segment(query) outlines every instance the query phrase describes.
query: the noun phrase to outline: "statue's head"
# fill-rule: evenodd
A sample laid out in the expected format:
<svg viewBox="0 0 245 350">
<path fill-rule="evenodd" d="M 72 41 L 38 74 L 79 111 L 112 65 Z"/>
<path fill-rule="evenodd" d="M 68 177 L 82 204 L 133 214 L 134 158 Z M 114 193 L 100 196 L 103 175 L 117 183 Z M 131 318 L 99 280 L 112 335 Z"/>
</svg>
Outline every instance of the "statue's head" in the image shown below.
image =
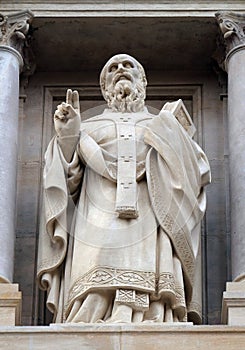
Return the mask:
<svg viewBox="0 0 245 350">
<path fill-rule="evenodd" d="M 141 64 L 134 58 L 126 54 L 119 54 L 112 57 L 105 65 L 102 70 L 100 77 L 100 84 L 102 93 L 110 108 L 115 111 L 126 112 L 137 112 L 143 110 L 146 91 L 147 82 L 144 70 Z"/>
</svg>

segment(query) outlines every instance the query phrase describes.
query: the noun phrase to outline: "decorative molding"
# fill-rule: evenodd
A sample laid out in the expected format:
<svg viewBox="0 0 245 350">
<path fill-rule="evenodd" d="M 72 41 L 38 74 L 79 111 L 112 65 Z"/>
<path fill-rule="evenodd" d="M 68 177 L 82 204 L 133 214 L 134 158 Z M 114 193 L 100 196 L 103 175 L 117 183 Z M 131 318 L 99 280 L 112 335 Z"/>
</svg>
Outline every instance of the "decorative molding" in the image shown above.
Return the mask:
<svg viewBox="0 0 245 350">
<path fill-rule="evenodd" d="M 115 303 L 124 305 L 128 305 L 132 307 L 134 310 L 139 311 L 145 311 L 149 309 L 149 294 L 147 293 L 139 292 L 135 290 L 131 289 L 117 289 L 116 292 Z"/>
<path fill-rule="evenodd" d="M 219 12 L 215 14 L 217 20 L 221 31 L 223 35 L 227 56 L 233 50 L 241 46 L 245 48 L 245 15 L 243 14 L 231 12 Z"/>
<path fill-rule="evenodd" d="M 31 12 L 27 11 L 8 16 L 3 16 L 5 15 L 0 14 L 0 44 L 3 45 L 9 46 L 17 50 L 21 55 L 23 48 L 29 28 L 29 24 L 33 16 Z"/>
<path fill-rule="evenodd" d="M 32 30 L 30 30 L 30 24 L 33 18 L 33 15 L 31 11 L 28 10 L 6 16 L 0 13 L 0 45 L 3 47 L 9 47 L 17 51 L 22 57 L 24 61 L 24 73 L 28 75 L 32 74 L 35 70 L 34 57 L 30 47 L 31 38 Z"/>
<path fill-rule="evenodd" d="M 114 289 L 118 288 L 129 289 L 133 290 L 138 288 L 147 292 L 154 293 L 155 289 L 156 280 L 154 272 L 148 271 L 139 271 L 127 269 L 122 269 L 105 266 L 100 267 L 96 266 L 91 269 L 84 275 L 78 278 L 73 284 L 69 291 L 69 298 L 66 306 L 65 307 L 65 314 L 67 314 L 67 310 L 69 310 L 72 304 L 75 300 L 83 295 L 90 290 L 94 288 L 108 289 L 114 288 Z M 134 296 L 134 302 L 136 303 L 135 294 Z"/>
<path fill-rule="evenodd" d="M 9 13 L 26 8 L 31 8 L 35 14 L 35 18 L 50 17 L 99 17 L 104 16 L 115 17 L 162 17 L 166 18 L 175 17 L 195 17 L 199 18 L 204 17 L 213 19 L 214 12 L 219 11 L 228 11 L 232 8 L 233 11 L 241 12 L 245 12 L 243 0 L 230 0 L 225 1 L 219 0 L 215 0 L 208 2 L 205 0 L 191 1 L 175 0 L 177 1 L 168 0 L 162 1 L 160 0 L 152 2 L 153 1 L 139 0 L 134 1 L 132 0 L 123 1 L 117 0 L 96 0 L 98 1 L 90 0 L 77 1 L 75 0 L 55 0 L 51 2 L 48 0 L 17 0 L 13 1 L 5 0 L 1 0 L 1 7 L 5 13 Z"/>
<path fill-rule="evenodd" d="M 106 323 L 84 324 L 52 324 L 48 327 L 33 326 L 29 327 L 2 327 L 0 330 L 0 338 L 1 350 L 20 349 L 31 349 L 35 350 L 46 349 L 59 349 L 90 350 L 99 349 L 103 350 L 122 349 L 142 349 L 146 350 L 159 349 L 175 349 L 188 350 L 192 349 L 205 350 L 209 349 L 216 350 L 227 350 L 244 349 L 245 335 L 245 331 L 244 327 L 213 325 L 193 326 L 193 324 L 188 322 L 163 324 L 158 322 L 132 323 L 116 323 L 112 324 L 105 322 Z"/>
</svg>

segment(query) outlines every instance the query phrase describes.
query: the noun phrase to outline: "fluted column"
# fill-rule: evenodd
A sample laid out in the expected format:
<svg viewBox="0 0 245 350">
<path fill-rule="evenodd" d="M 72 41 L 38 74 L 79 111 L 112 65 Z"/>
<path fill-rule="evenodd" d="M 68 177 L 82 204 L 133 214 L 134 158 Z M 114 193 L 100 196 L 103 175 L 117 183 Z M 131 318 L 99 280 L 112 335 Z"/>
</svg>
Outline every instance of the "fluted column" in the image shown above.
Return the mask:
<svg viewBox="0 0 245 350">
<path fill-rule="evenodd" d="M 12 282 L 13 275 L 14 253 L 15 227 L 15 212 L 16 190 L 17 156 L 18 128 L 18 112 L 19 90 L 19 75 L 23 67 L 23 50 L 26 40 L 26 35 L 29 29 L 29 21 L 33 18 L 30 11 L 23 12 L 8 16 L 0 15 L 0 282 Z"/>
<path fill-rule="evenodd" d="M 232 276 L 234 280 L 241 280 L 245 279 L 245 32 L 245 15 L 223 12 L 215 14 L 223 35 L 226 48 L 226 59 L 225 64 L 228 75 L 228 125 L 230 164 L 230 177 L 231 199 L 231 236 Z"/>
</svg>

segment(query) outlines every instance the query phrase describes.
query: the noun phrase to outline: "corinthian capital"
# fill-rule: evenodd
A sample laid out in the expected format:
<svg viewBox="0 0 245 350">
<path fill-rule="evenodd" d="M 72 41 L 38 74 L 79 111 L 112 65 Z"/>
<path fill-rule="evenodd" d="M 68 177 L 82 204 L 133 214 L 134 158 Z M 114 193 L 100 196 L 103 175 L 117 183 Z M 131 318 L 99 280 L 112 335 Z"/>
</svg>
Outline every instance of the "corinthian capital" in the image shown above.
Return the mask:
<svg viewBox="0 0 245 350">
<path fill-rule="evenodd" d="M 220 12 L 215 14 L 222 33 L 223 35 L 226 47 L 226 52 L 227 54 L 233 49 L 241 45 L 245 45 L 245 14 L 240 14 L 232 12 Z"/>
<path fill-rule="evenodd" d="M 30 23 L 33 17 L 33 15 L 29 10 L 21 12 L 12 15 L 6 16 L 0 14 L 0 45 L 9 46 L 15 49 L 22 55 L 22 51 L 26 40 L 26 36 L 28 32 Z"/>
</svg>

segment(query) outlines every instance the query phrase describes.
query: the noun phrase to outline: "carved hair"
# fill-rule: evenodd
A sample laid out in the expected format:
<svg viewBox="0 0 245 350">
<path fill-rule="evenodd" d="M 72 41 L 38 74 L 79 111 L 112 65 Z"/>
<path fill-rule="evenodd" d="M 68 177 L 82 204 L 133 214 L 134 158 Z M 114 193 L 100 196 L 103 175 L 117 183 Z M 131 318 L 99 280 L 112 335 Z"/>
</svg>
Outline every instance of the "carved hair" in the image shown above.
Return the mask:
<svg viewBox="0 0 245 350">
<path fill-rule="evenodd" d="M 108 107 L 114 111 L 123 112 L 121 113 L 128 112 L 136 112 L 143 111 L 144 107 L 145 93 L 145 88 L 141 80 L 139 80 L 134 87 L 131 82 L 121 82 L 119 81 L 115 87 L 111 85 L 107 88 L 105 92 L 108 105 Z"/>
</svg>

